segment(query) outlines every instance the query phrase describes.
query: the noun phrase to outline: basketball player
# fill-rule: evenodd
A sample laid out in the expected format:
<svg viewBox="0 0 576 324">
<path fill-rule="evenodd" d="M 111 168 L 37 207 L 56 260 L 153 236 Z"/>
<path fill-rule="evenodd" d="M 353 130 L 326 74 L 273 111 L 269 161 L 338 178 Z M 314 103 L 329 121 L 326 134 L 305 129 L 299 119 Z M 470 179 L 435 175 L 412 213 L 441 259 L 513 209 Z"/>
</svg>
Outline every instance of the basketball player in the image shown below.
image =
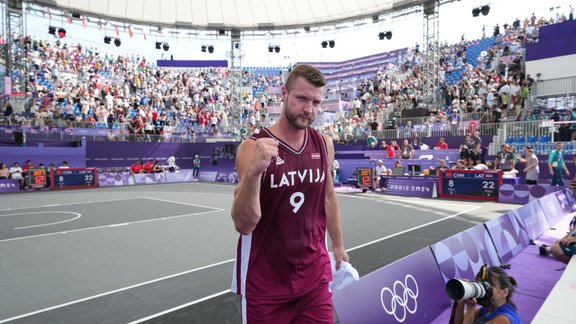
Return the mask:
<svg viewBox="0 0 576 324">
<path fill-rule="evenodd" d="M 309 65 L 298 65 L 290 74 L 282 90 L 283 110 L 278 122 L 242 143 L 237 151 L 236 164 L 240 180 L 235 192 L 232 210 L 232 216 L 236 230 L 241 234 L 238 243 L 232 290 L 242 296 L 242 323 L 333 323 L 332 295 L 327 286 L 332 279 L 330 261 L 326 244 L 326 230 L 330 236 L 337 269 L 341 262 L 350 260 L 344 248 L 339 216 L 339 208 L 330 171 L 334 150 L 332 141 L 310 127 L 317 115 L 324 92 L 325 80 L 320 71 Z"/>
</svg>

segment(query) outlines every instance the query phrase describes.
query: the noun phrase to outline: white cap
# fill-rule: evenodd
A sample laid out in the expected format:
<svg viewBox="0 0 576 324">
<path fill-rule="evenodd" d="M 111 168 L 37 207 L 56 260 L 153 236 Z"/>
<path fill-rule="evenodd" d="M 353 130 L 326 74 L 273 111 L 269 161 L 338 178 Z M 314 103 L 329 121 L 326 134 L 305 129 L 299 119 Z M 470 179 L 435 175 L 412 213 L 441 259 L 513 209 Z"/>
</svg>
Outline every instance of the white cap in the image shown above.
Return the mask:
<svg viewBox="0 0 576 324">
<path fill-rule="evenodd" d="M 381 163 L 382 163 L 384 162 L 380 159 L 376 162 Z"/>
</svg>

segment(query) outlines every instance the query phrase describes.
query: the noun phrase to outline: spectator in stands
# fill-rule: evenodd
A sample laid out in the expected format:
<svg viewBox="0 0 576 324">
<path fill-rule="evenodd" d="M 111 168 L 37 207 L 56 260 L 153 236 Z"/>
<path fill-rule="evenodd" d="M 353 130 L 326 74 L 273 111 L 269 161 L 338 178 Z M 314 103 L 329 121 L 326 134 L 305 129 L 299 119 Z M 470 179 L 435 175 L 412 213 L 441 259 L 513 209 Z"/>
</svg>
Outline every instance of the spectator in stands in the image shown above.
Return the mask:
<svg viewBox="0 0 576 324">
<path fill-rule="evenodd" d="M 154 163 L 153 170 L 154 173 L 159 173 L 164 172 L 164 169 L 158 160 L 157 159 Z"/>
<path fill-rule="evenodd" d="M 174 154 L 170 154 L 169 158 L 167 160 L 167 165 L 168 171 L 174 173 L 179 167 L 177 166 L 175 161 L 176 161 Z"/>
<path fill-rule="evenodd" d="M 534 153 L 534 149 L 530 146 L 525 146 L 524 149 L 525 154 L 525 158 L 518 154 L 517 153 L 517 157 L 518 161 L 526 164 L 526 167 L 524 168 L 526 184 L 529 185 L 533 185 L 537 184 L 537 181 L 539 177 L 539 164 L 538 157 Z"/>
<path fill-rule="evenodd" d="M 494 170 L 510 171 L 515 168 L 515 157 L 510 151 L 508 144 L 504 143 L 501 147 L 501 151 L 499 151 L 496 155 L 496 157 L 494 163 Z"/>
<path fill-rule="evenodd" d="M 0 179 L 8 179 L 10 176 L 10 169 L 7 167 L 6 163 L 2 162 L 0 164 Z"/>
<path fill-rule="evenodd" d="M 446 143 L 444 138 L 440 138 L 438 143 L 434 146 L 434 149 L 439 150 L 444 150 L 448 149 L 448 144 Z"/>
<path fill-rule="evenodd" d="M 142 164 L 141 172 L 144 173 L 154 173 L 154 163 L 153 159 L 149 159 L 143 166 Z"/>
<path fill-rule="evenodd" d="M 18 162 L 14 162 L 12 167 L 9 170 L 11 180 L 12 179 L 19 180 L 20 184 L 20 187 L 21 191 L 24 187 L 23 169 L 20 166 Z"/>
<path fill-rule="evenodd" d="M 564 171 L 568 177 L 570 174 L 564 162 L 562 149 L 563 149 L 563 142 L 557 142 L 555 150 L 552 150 L 549 155 L 548 162 L 549 171 L 552 176 L 552 180 L 551 185 L 561 186 L 565 186 L 562 175 L 562 171 Z"/>
<path fill-rule="evenodd" d="M 395 152 L 398 146 L 394 140 L 390 141 L 390 143 L 388 144 L 383 140 L 381 145 L 387 152 L 387 158 L 390 159 L 395 159 L 396 157 L 396 152 Z"/>
<path fill-rule="evenodd" d="M 373 187 L 372 185 L 373 190 L 380 189 L 378 190 L 382 191 L 386 189 L 386 180 L 383 176 L 388 174 L 388 172 L 387 168 L 383 165 L 383 161 L 382 160 L 378 160 L 374 172 L 374 180 Z"/>
<path fill-rule="evenodd" d="M 340 166 L 338 160 L 334 159 L 331 166 L 331 171 L 334 182 L 335 181 L 339 182 L 340 172 Z"/>
<path fill-rule="evenodd" d="M 468 168 L 464 159 L 458 159 L 456 163 L 452 168 L 454 170 L 468 170 Z"/>
<path fill-rule="evenodd" d="M 199 172 L 201 161 L 199 155 L 195 155 L 195 157 L 193 160 L 193 178 L 198 179 L 199 177 Z"/>
<path fill-rule="evenodd" d="M 414 156 L 414 149 L 412 145 L 410 145 L 407 139 L 404 139 L 403 144 L 401 156 L 402 159 L 412 159 Z"/>
<path fill-rule="evenodd" d="M 439 162 L 439 166 L 436 168 L 440 170 L 446 170 L 451 168 L 446 164 L 446 160 L 444 159 L 440 159 Z"/>
<path fill-rule="evenodd" d="M 141 165 L 139 160 L 135 160 L 132 165 L 131 164 L 130 171 L 131 175 L 139 174 L 142 173 L 142 165 Z"/>
<path fill-rule="evenodd" d="M 513 294 L 516 288 L 517 284 L 516 280 L 512 277 L 507 275 L 501 267 L 492 266 L 488 268 L 487 277 L 492 287 L 492 301 L 488 307 L 483 306 L 477 310 L 476 306 L 477 304 L 475 298 L 464 300 L 458 300 L 456 303 L 453 323 L 501 323 L 518 324 L 522 323 L 521 319 L 517 311 L 517 308 L 512 299 Z M 481 276 L 477 275 L 477 279 L 480 280 Z M 466 305 L 466 311 L 464 311 L 464 305 Z"/>
<path fill-rule="evenodd" d="M 473 164 L 472 162 L 474 158 L 474 154 L 475 142 L 472 138 L 470 134 L 466 134 L 464 139 L 460 146 L 459 151 L 460 149 L 460 157 L 464 162 L 466 166 L 472 166 Z"/>
<path fill-rule="evenodd" d="M 474 170 L 489 170 L 490 168 L 488 164 L 486 164 L 482 163 L 481 159 L 476 159 L 474 165 L 471 169 Z"/>
</svg>

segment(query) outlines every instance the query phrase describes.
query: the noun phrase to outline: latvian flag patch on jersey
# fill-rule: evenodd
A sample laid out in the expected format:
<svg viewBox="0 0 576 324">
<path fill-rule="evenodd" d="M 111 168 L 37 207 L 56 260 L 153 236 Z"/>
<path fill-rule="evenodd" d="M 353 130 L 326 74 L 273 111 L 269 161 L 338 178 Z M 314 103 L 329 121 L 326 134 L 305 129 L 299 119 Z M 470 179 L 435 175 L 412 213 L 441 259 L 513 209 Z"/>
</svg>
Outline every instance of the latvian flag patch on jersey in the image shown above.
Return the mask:
<svg viewBox="0 0 576 324">
<path fill-rule="evenodd" d="M 320 153 L 311 153 L 311 159 L 320 159 L 321 157 Z"/>
</svg>

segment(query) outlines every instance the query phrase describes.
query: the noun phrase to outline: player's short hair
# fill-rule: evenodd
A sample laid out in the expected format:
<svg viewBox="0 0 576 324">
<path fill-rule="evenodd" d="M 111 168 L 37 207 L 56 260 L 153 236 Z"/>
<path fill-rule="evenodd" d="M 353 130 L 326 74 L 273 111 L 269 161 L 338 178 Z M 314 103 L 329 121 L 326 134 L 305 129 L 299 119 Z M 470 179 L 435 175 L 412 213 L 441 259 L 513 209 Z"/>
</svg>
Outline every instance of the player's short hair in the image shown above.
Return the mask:
<svg viewBox="0 0 576 324">
<path fill-rule="evenodd" d="M 292 70 L 288 76 L 285 86 L 287 90 L 291 90 L 294 83 L 299 77 L 303 77 L 307 81 L 313 85 L 317 87 L 322 87 L 326 85 L 326 81 L 321 71 L 310 65 L 303 64 L 297 66 Z"/>
</svg>

